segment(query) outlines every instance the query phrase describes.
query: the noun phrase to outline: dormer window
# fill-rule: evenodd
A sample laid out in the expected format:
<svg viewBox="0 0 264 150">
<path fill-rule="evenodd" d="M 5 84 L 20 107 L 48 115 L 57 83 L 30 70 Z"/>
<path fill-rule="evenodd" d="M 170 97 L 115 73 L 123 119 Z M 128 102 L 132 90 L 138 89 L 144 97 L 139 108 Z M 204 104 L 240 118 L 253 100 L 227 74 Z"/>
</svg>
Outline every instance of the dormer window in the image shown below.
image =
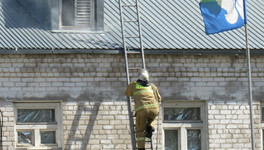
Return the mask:
<svg viewBox="0 0 264 150">
<path fill-rule="evenodd" d="M 94 29 L 95 25 L 95 0 L 62 0 L 61 20 L 61 28 L 64 29 Z"/>
<path fill-rule="evenodd" d="M 87 32 L 93 31 L 91 32 L 103 31 L 104 25 L 104 0 L 60 0 L 60 5 L 58 5 L 58 3 L 52 1 L 51 15 L 52 21 L 52 31 L 57 32 L 84 32 L 89 31 Z"/>
</svg>

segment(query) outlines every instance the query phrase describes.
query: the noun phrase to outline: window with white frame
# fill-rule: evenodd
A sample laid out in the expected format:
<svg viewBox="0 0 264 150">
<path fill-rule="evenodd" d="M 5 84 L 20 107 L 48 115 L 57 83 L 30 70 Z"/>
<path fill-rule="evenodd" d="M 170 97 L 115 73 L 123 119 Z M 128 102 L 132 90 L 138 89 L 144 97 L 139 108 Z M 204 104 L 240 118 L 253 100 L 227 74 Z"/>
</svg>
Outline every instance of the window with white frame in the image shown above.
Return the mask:
<svg viewBox="0 0 264 150">
<path fill-rule="evenodd" d="M 64 29 L 93 29 L 95 26 L 95 0 L 60 0 L 62 1 L 61 14 L 61 28 Z"/>
<path fill-rule="evenodd" d="M 261 123 L 262 137 L 262 149 L 264 150 L 264 102 L 262 102 L 260 103 L 261 109 L 260 108 L 261 116 Z"/>
<path fill-rule="evenodd" d="M 193 102 L 179 101 L 167 101 L 163 103 L 163 119 L 164 139 L 164 150 L 207 150 L 207 142 L 206 137 L 207 133 L 205 109 L 205 102 L 199 102 L 191 101 Z"/>
<path fill-rule="evenodd" d="M 63 138 L 61 114 L 61 104 L 58 100 L 57 102 L 14 102 L 15 114 L 15 122 L 16 120 L 15 129 L 15 139 L 17 148 L 22 148 L 26 147 L 28 149 L 43 149 L 62 148 Z"/>
</svg>

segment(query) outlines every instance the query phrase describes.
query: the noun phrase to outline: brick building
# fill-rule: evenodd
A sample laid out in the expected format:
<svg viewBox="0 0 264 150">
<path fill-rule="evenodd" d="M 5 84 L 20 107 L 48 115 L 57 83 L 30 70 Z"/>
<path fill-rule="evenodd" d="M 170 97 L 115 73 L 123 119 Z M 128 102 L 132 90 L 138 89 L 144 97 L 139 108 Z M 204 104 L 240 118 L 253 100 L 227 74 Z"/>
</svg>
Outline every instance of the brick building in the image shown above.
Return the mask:
<svg viewBox="0 0 264 150">
<path fill-rule="evenodd" d="M 49 0 L 45 1 L 37 0 L 0 0 L 0 92 L 1 128 L 0 149 L 7 150 L 45 149 L 86 150 L 122 150 L 131 149 L 131 143 L 126 101 L 124 94 L 126 84 L 126 78 L 121 38 L 118 0 L 87 0 L 89 6 L 88 19 L 85 23 L 72 21 L 78 19 L 78 14 L 73 15 L 65 10 L 72 10 L 67 6 L 73 6 L 69 0 Z M 145 50 L 146 66 L 150 73 L 150 80 L 157 85 L 163 99 L 159 130 L 160 138 L 156 142 L 156 132 L 154 136 L 154 144 L 159 143 L 159 149 L 172 150 L 176 149 L 223 150 L 242 150 L 251 149 L 247 71 L 243 28 L 209 36 L 205 35 L 202 19 L 197 1 L 163 0 L 152 1 L 142 0 L 141 4 Z M 263 14 L 264 2 L 260 0 L 248 1 L 248 16 L 250 47 L 252 55 L 252 74 L 254 107 L 255 147 L 259 150 L 263 149 L 263 135 L 264 125 L 263 108 L 264 60 L 263 51 L 264 45 L 263 22 L 261 18 Z M 140 59 L 139 55 L 131 60 L 136 63 Z M 133 79 L 137 79 L 137 73 L 133 73 Z M 71 16 L 70 20 L 66 16 Z"/>
</svg>

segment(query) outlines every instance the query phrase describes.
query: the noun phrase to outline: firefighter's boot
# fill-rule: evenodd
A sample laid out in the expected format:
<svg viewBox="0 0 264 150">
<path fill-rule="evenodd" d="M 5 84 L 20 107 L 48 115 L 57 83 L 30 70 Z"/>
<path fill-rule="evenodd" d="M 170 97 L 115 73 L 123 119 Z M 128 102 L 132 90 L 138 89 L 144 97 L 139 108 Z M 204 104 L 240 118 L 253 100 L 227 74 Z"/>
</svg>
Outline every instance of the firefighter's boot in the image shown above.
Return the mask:
<svg viewBox="0 0 264 150">
<path fill-rule="evenodd" d="M 151 138 L 152 137 L 152 133 L 155 131 L 153 127 L 152 126 L 148 126 L 146 130 L 146 137 Z"/>
</svg>

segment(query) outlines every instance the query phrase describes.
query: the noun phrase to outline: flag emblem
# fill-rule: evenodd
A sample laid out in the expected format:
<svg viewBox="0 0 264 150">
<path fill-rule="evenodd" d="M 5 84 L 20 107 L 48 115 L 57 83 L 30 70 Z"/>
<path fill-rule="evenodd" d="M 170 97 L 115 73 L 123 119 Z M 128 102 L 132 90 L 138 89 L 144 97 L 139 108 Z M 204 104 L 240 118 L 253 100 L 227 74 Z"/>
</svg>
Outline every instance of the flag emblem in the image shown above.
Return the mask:
<svg viewBox="0 0 264 150">
<path fill-rule="evenodd" d="M 234 29 L 238 28 L 242 26 L 246 23 L 246 18 L 244 18 L 245 9 L 244 6 L 245 0 L 202 0 L 199 5 L 200 5 L 200 9 L 202 14 L 205 26 L 205 30 L 206 34 L 212 34 L 220 32 Z"/>
</svg>

